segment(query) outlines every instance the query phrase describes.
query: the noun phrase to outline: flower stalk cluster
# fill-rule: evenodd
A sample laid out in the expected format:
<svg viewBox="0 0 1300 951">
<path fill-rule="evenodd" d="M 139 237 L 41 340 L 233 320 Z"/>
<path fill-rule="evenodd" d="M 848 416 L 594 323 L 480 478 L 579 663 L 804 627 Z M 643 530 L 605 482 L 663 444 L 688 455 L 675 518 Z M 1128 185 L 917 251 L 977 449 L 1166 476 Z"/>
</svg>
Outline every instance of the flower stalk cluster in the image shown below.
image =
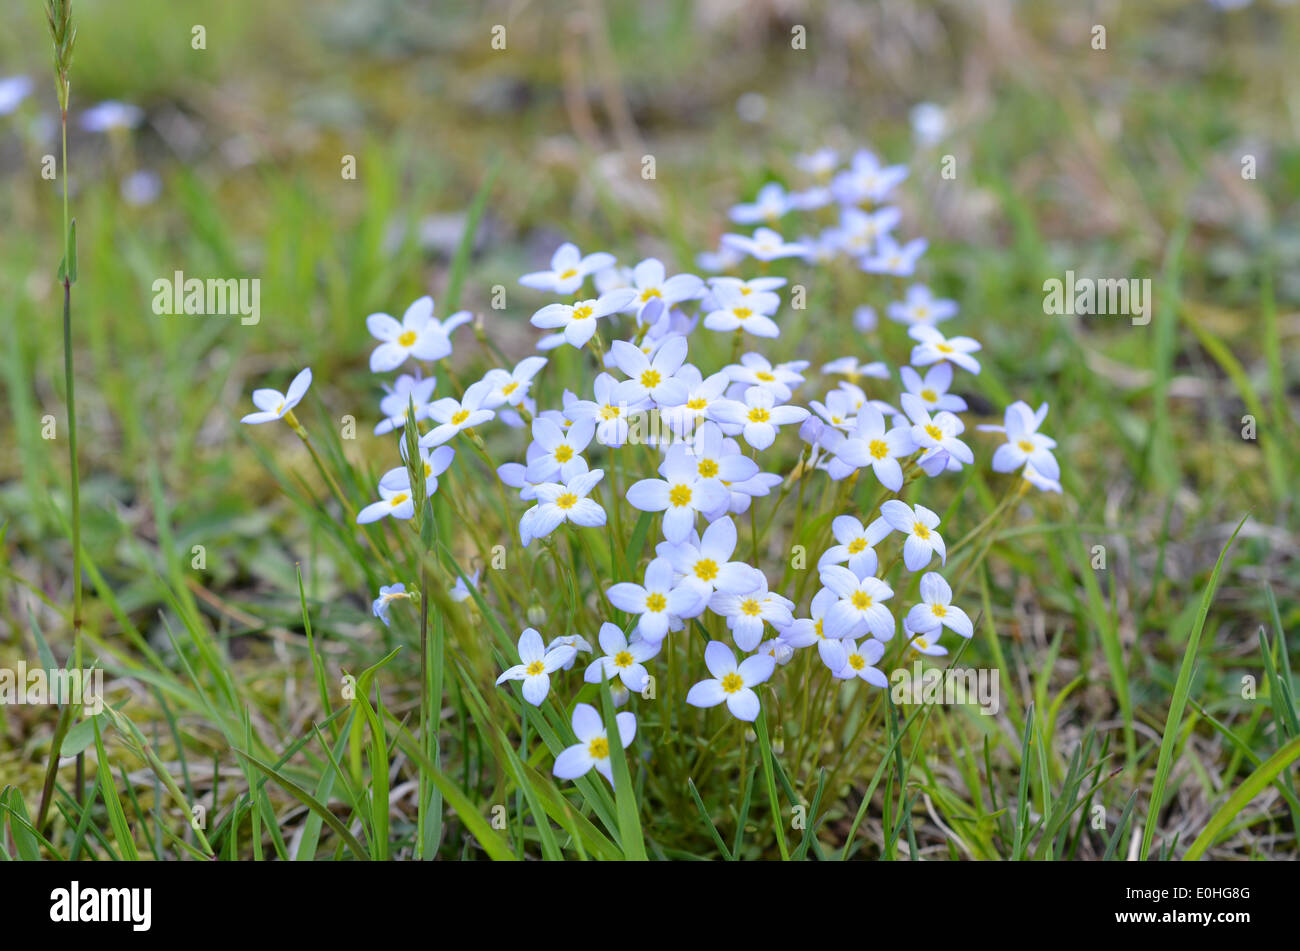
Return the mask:
<svg viewBox="0 0 1300 951">
<path fill-rule="evenodd" d="M 474 319 L 465 311 L 440 320 L 430 296 L 412 302 L 400 319 L 378 312 L 365 320 L 376 342 L 370 369 L 398 375 L 380 402 L 376 435 L 398 434 L 400 464 L 386 472 L 355 522 L 404 521 L 429 539 L 425 500 L 440 492 L 439 475 L 475 463 L 455 460 L 462 448 L 490 468 L 516 531 L 517 557 L 549 559 L 559 587 L 576 592 L 607 566 L 614 578 L 599 581 L 600 606 L 574 602 L 550 639 L 541 634 L 546 612 L 530 620 L 497 684 L 517 683 L 523 703 L 541 707 L 576 665 L 585 684 L 609 682 L 618 707 L 654 701 L 655 667 L 664 662 L 675 688 L 685 659 L 698 663 L 666 701 L 722 711 L 766 736 L 767 723 L 799 723 L 799 750 L 825 731 L 824 701 L 835 683 L 887 688 L 889 666 L 907 654 L 943 658 L 951 638 L 971 639 L 975 625 L 957 601 L 968 573 L 986 555 L 1002 520 L 1029 488 L 1060 492 L 1054 441 L 1039 432 L 1048 408 L 1013 402 L 1000 426 L 980 426 L 1006 439 L 991 457 L 993 471 L 1018 474 L 996 511 L 950 548 L 941 515 L 924 503 L 929 484 L 976 463 L 959 391 L 981 372 L 978 340 L 939 329 L 957 315 L 957 305 L 915 282 L 884 309 L 910 339 L 896 368 L 873 349 L 875 312 L 860 307 L 851 324 L 870 336 L 857 342 L 832 330 L 841 355 L 814 370 L 808 359 L 776 360 L 791 279 L 777 268 L 846 266 L 901 282 L 912 277 L 928 244 L 894 237 L 902 217 L 889 200 L 907 172 L 862 150 L 841 168 L 838 157 L 824 152 L 800 158 L 811 179 L 797 192 L 774 182 L 729 212 L 733 222 L 756 226 L 751 234 L 731 233 L 695 263 L 712 277 L 676 272 L 653 256 L 626 268 L 611 254 L 561 244 L 545 269 L 522 275 L 520 285 L 560 299 L 539 303 L 530 322 L 544 332 L 534 356 L 497 368 L 437 399 L 434 369 L 453 355 L 452 333 Z M 593 768 L 613 783 L 606 726 L 592 708 L 580 702 L 571 710 L 575 744 L 558 755 L 554 774 L 571 780 Z M 311 379 L 304 370 L 285 393 L 258 389 L 250 424 L 283 417 L 310 444 L 291 412 Z M 479 496 L 446 500 L 463 517 L 484 564 L 494 543 L 475 525 Z M 504 591 L 479 592 L 459 578 L 438 593 L 515 611 Z M 557 347 L 581 351 L 588 374 L 557 380 L 548 373 Z M 522 451 L 514 461 L 494 462 L 483 433 L 516 430 Z M 380 590 L 373 613 L 388 624 L 391 606 L 413 595 L 400 581 Z M 953 550 L 973 547 L 955 589 L 943 575 Z M 809 215 L 823 226 L 789 241 L 776 228 Z M 624 747 L 637 736 L 635 708 L 617 720 Z M 422 557 L 418 591 L 441 585 Z M 626 549 L 635 524 L 645 533 L 645 553 Z M 609 559 L 594 555 L 598 534 L 608 535 Z M 807 543 L 820 544 L 812 567 L 801 562 Z M 488 340 L 481 321 L 473 321 L 475 338 Z M 420 603 L 423 644 L 428 599 Z M 782 704 L 785 692 L 804 702 Z M 762 718 L 771 702 L 779 716 Z"/>
</svg>

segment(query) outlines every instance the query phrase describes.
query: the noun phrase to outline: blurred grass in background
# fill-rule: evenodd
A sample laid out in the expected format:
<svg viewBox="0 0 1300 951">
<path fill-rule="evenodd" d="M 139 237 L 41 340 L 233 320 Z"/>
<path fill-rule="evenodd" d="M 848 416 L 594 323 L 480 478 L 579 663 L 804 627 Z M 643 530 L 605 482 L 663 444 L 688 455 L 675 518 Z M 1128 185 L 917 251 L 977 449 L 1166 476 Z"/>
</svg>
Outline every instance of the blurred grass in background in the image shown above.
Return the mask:
<svg viewBox="0 0 1300 951">
<path fill-rule="evenodd" d="M 1008 399 L 1049 400 L 1068 496 L 1036 506 L 1038 522 L 1065 528 L 999 544 L 990 577 L 992 620 L 1017 671 L 1041 673 L 1053 695 L 1082 673 L 1088 681 L 1062 706 L 1060 748 L 1120 715 L 1099 629 L 1123 645 L 1128 690 L 1145 741 L 1158 737 L 1205 579 L 1239 518 L 1252 514 L 1229 556 L 1206 630 L 1193 697 L 1259 752 L 1277 745 L 1259 706 L 1239 700 L 1242 674 L 1261 676 L 1258 628 L 1276 636 L 1263 586 L 1271 584 L 1284 632 L 1300 618 L 1295 507 L 1300 296 L 1300 9 L 1265 3 L 1226 14 L 1205 3 L 738 2 L 438 4 L 432 3 L 79 0 L 70 160 L 81 255 L 75 318 L 86 556 L 98 578 L 88 588 L 88 628 L 111 640 L 131 626 L 164 656 L 171 651 L 163 620 L 182 610 L 167 590 L 183 590 L 255 681 L 307 669 L 284 648 L 301 631 L 295 563 L 301 562 L 318 633 L 346 645 L 352 667 L 383 655 L 369 614 L 370 578 L 326 553 L 314 523 L 285 498 L 264 462 L 315 485 L 308 458 L 292 440 L 251 438 L 236 426 L 254 386 L 283 386 L 302 365 L 315 369 L 314 412 L 359 421 L 348 459 L 372 476 L 388 466 L 390 445 L 369 435 L 379 389 L 367 368 L 366 313 L 400 309 L 426 291 L 441 301 L 470 201 L 492 163 L 501 162 L 460 297 L 512 358 L 530 351 L 536 336 L 515 280 L 566 238 L 630 261 L 655 253 L 684 270 L 727 229 L 726 207 L 792 172 L 792 156 L 819 146 L 867 147 L 914 170 L 904 190 L 904 233 L 931 239 L 920 277 L 961 304 L 960 328 L 984 342 L 983 409 L 996 416 Z M 0 44 L 0 74 L 35 77 L 37 92 L 0 124 L 0 375 L 7 411 L 0 420 L 0 657 L 36 655 L 32 618 L 62 656 L 69 589 L 65 450 L 41 434 L 47 413 L 63 425 L 56 185 L 40 178 L 41 156 L 55 150 L 43 15 L 37 2 L 11 4 Z M 1066 272 L 1153 280 L 1153 322 L 1044 316 L 1042 282 Z M 151 283 L 173 273 L 261 278 L 261 323 L 153 315 Z M 1177 823 L 1196 830 L 1243 763 L 1219 733 L 1203 726 L 1182 748 Z M 0 774 L 35 789 L 50 725 L 30 710 L 0 710 Z M 844 330 L 859 299 L 836 286 L 808 336 L 778 340 L 769 356 L 823 360 L 849 351 Z M 80 132 L 76 114 L 104 98 L 140 105 L 147 119 L 132 135 Z M 917 144 L 908 116 L 927 100 L 943 107 L 947 129 L 935 144 Z M 144 205 L 125 200 L 122 180 L 141 168 L 159 174 L 162 193 Z M 461 379 L 494 363 L 465 335 L 453 364 Z M 266 684 L 268 714 L 291 719 L 293 706 Z M 1092 573 L 1086 552 L 1107 545 L 1108 571 Z M 495 284 L 508 288 L 508 310 L 487 305 Z M 190 571 L 191 547 L 206 547 L 206 569 Z M 1244 414 L 1256 417 L 1258 440 L 1241 438 Z M 655 156 L 656 179 L 641 180 L 641 156 Z M 357 180 L 340 176 L 343 155 L 356 156 Z M 206 27 L 206 50 L 191 49 L 193 25 Z M 790 49 L 795 26 L 807 28 L 807 50 Z M 1106 26 L 1106 50 L 1091 48 L 1094 24 Z M 496 24 L 506 27 L 506 50 L 490 45 Z M 1244 156 L 1254 157 L 1257 178 L 1242 178 Z M 1232 848 L 1249 853 L 1249 828 Z"/>
</svg>

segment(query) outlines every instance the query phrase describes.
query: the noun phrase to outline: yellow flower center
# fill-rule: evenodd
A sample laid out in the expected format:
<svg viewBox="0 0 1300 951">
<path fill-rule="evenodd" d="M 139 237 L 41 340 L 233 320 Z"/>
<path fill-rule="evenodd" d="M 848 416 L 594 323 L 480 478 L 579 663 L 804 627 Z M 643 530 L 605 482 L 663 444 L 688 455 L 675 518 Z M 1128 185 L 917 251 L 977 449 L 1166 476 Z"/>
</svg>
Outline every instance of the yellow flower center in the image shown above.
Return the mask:
<svg viewBox="0 0 1300 951">
<path fill-rule="evenodd" d="M 398 337 L 398 343 L 403 347 L 409 348 L 417 341 L 417 335 L 414 331 L 406 330 Z"/>
<path fill-rule="evenodd" d="M 774 375 L 766 371 L 760 371 L 756 373 L 756 378 L 765 382 L 770 382 L 776 379 Z"/>
<path fill-rule="evenodd" d="M 752 422 L 759 423 L 768 422 L 770 418 L 770 414 L 767 409 L 760 407 L 755 407 L 750 410 L 748 414 L 748 419 Z"/>
<path fill-rule="evenodd" d="M 710 581 L 717 577 L 718 573 L 718 567 L 716 561 L 706 558 L 698 560 L 694 567 L 694 573 L 696 577 L 703 581 Z"/>
<path fill-rule="evenodd" d="M 577 269 L 569 268 L 562 272 L 559 276 L 561 280 L 566 280 L 578 275 Z"/>
<path fill-rule="evenodd" d="M 544 663 L 540 660 L 535 660 L 527 665 L 525 671 L 528 676 L 536 676 L 545 672 Z"/>
<path fill-rule="evenodd" d="M 428 462 L 424 462 L 424 474 L 426 479 L 432 475 L 432 465 Z"/>
<path fill-rule="evenodd" d="M 725 675 L 721 681 L 721 686 L 725 693 L 730 694 L 736 693 L 744 687 L 744 682 L 738 673 L 732 672 Z"/>
<path fill-rule="evenodd" d="M 639 299 L 643 302 L 646 302 L 652 298 L 661 298 L 661 294 L 658 288 L 651 288 L 642 292 Z"/>
<path fill-rule="evenodd" d="M 588 318 L 592 315 L 593 309 L 589 306 L 584 305 L 573 308 L 571 317 L 575 320 L 580 320 Z"/>
<path fill-rule="evenodd" d="M 936 348 L 940 353 L 949 354 L 954 352 L 954 349 L 949 345 L 945 343 L 936 344 Z"/>
<path fill-rule="evenodd" d="M 508 395 L 512 394 L 518 387 L 520 383 L 513 381 L 502 388 L 503 394 Z"/>
<path fill-rule="evenodd" d="M 926 424 L 924 428 L 925 432 L 933 439 L 937 441 L 942 441 L 944 434 L 940 428 L 933 424 Z"/>
<path fill-rule="evenodd" d="M 884 459 L 888 456 L 889 452 L 887 443 L 882 440 L 872 440 L 869 444 L 869 451 L 873 458 L 879 460 Z"/>
<path fill-rule="evenodd" d="M 703 459 L 698 463 L 697 470 L 700 476 L 704 478 L 713 478 L 718 474 L 719 470 L 718 463 L 712 459 Z"/>
<path fill-rule="evenodd" d="M 605 420 L 612 420 L 618 418 L 620 415 L 620 408 L 612 405 L 606 405 L 601 410 L 601 417 Z"/>
<path fill-rule="evenodd" d="M 707 408 L 707 402 L 705 399 L 696 397 L 687 401 L 686 407 L 694 411 L 699 411 Z"/>
<path fill-rule="evenodd" d="M 818 637 L 824 639 L 823 620 L 820 618 L 815 621 L 815 630 Z"/>
<path fill-rule="evenodd" d="M 391 498 L 390 502 L 393 508 L 397 507 L 409 499 L 409 495 L 406 493 L 399 493 Z"/>
<path fill-rule="evenodd" d="M 941 604 L 934 604 L 932 607 L 932 612 L 935 617 L 941 618 L 946 616 L 947 610 L 945 605 Z"/>
<path fill-rule="evenodd" d="M 855 671 L 859 671 L 867 666 L 864 658 L 860 655 L 855 653 L 849 656 L 848 660 L 849 664 Z"/>
<path fill-rule="evenodd" d="M 679 484 L 672 487 L 669 494 L 669 500 L 671 505 L 675 507 L 684 507 L 690 503 L 692 496 L 692 491 L 690 487 L 684 484 Z"/>
<path fill-rule="evenodd" d="M 465 422 L 469 418 L 470 412 L 464 409 L 462 409 L 453 414 L 450 420 L 452 424 L 459 425 Z"/>
<path fill-rule="evenodd" d="M 922 650 L 928 649 L 929 645 L 925 637 L 919 637 L 914 640 L 914 645 L 918 648 Z"/>
<path fill-rule="evenodd" d="M 597 737 L 590 741 L 588 748 L 589 755 L 594 759 L 606 759 L 609 755 L 609 749 L 608 740 L 604 737 Z"/>
<path fill-rule="evenodd" d="M 1017 442 L 1017 446 L 1025 453 L 1030 453 L 1034 451 L 1035 445 L 1031 442 L 1027 440 L 1021 440 Z"/>
<path fill-rule="evenodd" d="M 851 602 L 854 608 L 858 610 L 864 610 L 872 606 L 872 598 L 864 592 L 859 590 L 854 592 L 851 596 Z"/>
<path fill-rule="evenodd" d="M 734 315 L 740 320 L 745 320 L 752 314 L 752 310 L 748 308 L 733 308 Z"/>
<path fill-rule="evenodd" d="M 614 658 L 614 664 L 620 668 L 626 668 L 631 666 L 635 661 L 631 654 L 627 651 L 619 651 Z"/>
<path fill-rule="evenodd" d="M 554 457 L 558 463 L 565 463 L 572 459 L 574 454 L 573 448 L 567 444 L 561 444 L 554 449 Z"/>
<path fill-rule="evenodd" d="M 743 613 L 749 616 L 757 616 L 761 614 L 762 608 L 761 604 L 755 598 L 747 598 L 741 604 L 741 609 Z"/>
<path fill-rule="evenodd" d="M 921 396 L 923 400 L 929 403 L 935 403 L 938 399 L 938 394 L 932 389 L 926 388 L 921 391 Z"/>
<path fill-rule="evenodd" d="M 917 537 L 923 540 L 928 539 L 930 535 L 930 528 L 918 521 L 914 523 L 913 530 L 913 534 Z"/>
<path fill-rule="evenodd" d="M 576 494 L 567 492 L 560 495 L 556 500 L 556 505 L 561 509 L 566 511 L 574 507 L 578 500 Z"/>
<path fill-rule="evenodd" d="M 865 538 L 858 537 L 854 539 L 847 547 L 850 554 L 857 554 L 864 550 L 867 546 Z"/>
<path fill-rule="evenodd" d="M 654 592 L 648 595 L 646 599 L 646 605 L 647 611 L 654 613 L 658 613 L 666 610 L 666 598 L 662 593 Z"/>
<path fill-rule="evenodd" d="M 746 286 L 742 286 L 740 289 L 741 296 L 747 296 L 752 293 L 752 289 Z"/>
<path fill-rule="evenodd" d="M 652 369 L 648 369 L 641 374 L 640 381 L 645 387 L 652 388 L 658 385 L 662 380 L 661 374 L 656 370 Z"/>
</svg>

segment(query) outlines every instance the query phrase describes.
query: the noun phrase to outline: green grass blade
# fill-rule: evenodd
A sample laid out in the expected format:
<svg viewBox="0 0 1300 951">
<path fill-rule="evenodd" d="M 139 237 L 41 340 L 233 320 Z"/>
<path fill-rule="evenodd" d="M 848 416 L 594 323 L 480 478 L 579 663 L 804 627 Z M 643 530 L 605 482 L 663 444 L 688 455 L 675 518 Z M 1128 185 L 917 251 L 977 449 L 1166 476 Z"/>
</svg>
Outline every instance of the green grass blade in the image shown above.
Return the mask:
<svg viewBox="0 0 1300 951">
<path fill-rule="evenodd" d="M 1300 758 L 1300 737 L 1296 737 L 1275 753 L 1243 781 L 1220 808 L 1216 811 L 1184 856 L 1184 860 L 1191 861 L 1199 859 L 1233 818 L 1285 769 Z"/>
<path fill-rule="evenodd" d="M 1173 755 L 1190 689 L 1192 673 L 1202 633 L 1227 552 L 1249 516 L 1242 518 L 1220 553 L 1201 600 L 1176 683 L 1160 746 L 1155 777 L 1151 794 L 1138 859 L 1143 862 L 1147 859 L 1154 836 L 1156 822 L 1162 805 L 1165 789 L 1173 763 Z"/>
</svg>

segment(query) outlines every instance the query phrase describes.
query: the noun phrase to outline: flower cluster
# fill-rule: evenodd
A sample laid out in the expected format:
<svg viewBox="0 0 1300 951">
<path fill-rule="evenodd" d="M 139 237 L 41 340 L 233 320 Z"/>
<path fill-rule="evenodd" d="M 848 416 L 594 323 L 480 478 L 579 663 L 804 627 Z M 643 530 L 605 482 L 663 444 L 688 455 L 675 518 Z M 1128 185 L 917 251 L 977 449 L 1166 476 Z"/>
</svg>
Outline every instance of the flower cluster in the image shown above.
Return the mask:
<svg viewBox="0 0 1300 951">
<path fill-rule="evenodd" d="M 944 655 L 943 631 L 970 639 L 973 625 L 940 572 L 949 555 L 939 514 L 902 496 L 910 484 L 961 470 L 975 461 L 962 416 L 967 402 L 953 390 L 958 374 L 979 375 L 979 341 L 939 330 L 958 307 L 915 282 L 884 310 L 911 338 L 907 364 L 896 368 L 852 352 L 812 370 L 807 360 L 775 362 L 753 347 L 781 336 L 787 278 L 769 274 L 771 262 L 791 259 L 813 267 L 846 260 L 866 274 L 911 278 L 928 245 L 894 235 L 902 216 L 889 199 L 908 173 L 861 150 L 843 168 L 836 153 L 823 149 L 797 161 L 809 181 L 797 192 L 774 182 L 729 211 L 733 221 L 754 231 L 724 234 L 718 251 L 698 256 L 700 270 L 736 272 L 707 278 L 675 272 L 655 257 L 625 268 L 606 252 L 584 254 L 571 242 L 557 248 L 547 270 L 525 274 L 520 285 L 562 299 L 540 302 L 530 322 L 544 332 L 538 351 L 569 347 L 590 353 L 594 374 L 548 407 L 533 394 L 548 360 L 540 354 L 490 371 L 452 396 L 433 399 L 437 382 L 424 367 L 452 354 L 452 332 L 472 318 L 465 311 L 439 321 L 429 296 L 413 302 L 400 319 L 373 313 L 366 324 L 378 343 L 369 360 L 372 371 L 389 372 L 417 364 L 386 388 L 375 433 L 402 433 L 413 413 L 429 496 L 455 457 L 452 441 L 469 440 L 483 454 L 478 428 L 499 422 L 530 434 L 521 460 L 499 465 L 496 475 L 524 504 L 517 524 L 520 545 L 550 544 L 553 533 L 605 526 L 612 505 L 651 515 L 654 555 L 634 577 L 616 579 L 603 590 L 609 610 L 595 637 L 600 654 L 579 634 L 545 640 L 533 627 L 521 633 L 516 663 L 497 682 L 520 681 L 525 702 L 542 705 L 556 675 L 588 652 L 584 682 L 612 681 L 619 704 L 647 687 L 651 664 L 670 636 L 704 635 L 706 673 L 685 696 L 694 707 L 724 706 L 737 720 L 755 721 L 761 713 L 760 688 L 799 651 L 811 648 L 833 678 L 884 687 L 889 681 L 879 665 L 901 626 L 904 647 L 929 655 Z M 823 476 L 836 502 L 809 599 L 760 565 L 755 501 L 778 493 L 777 509 L 791 487 Z M 1017 402 L 1006 408 L 1004 425 L 978 427 L 1005 435 L 991 462 L 996 472 L 1020 471 L 1024 485 L 1060 492 L 1053 441 L 1038 431 L 1048 410 Z M 571 716 L 577 743 L 558 756 L 555 774 L 570 779 L 594 767 L 612 781 L 605 724 L 591 707 L 580 703 Z M 404 441 L 402 464 L 386 473 L 356 521 L 414 518 L 414 495 Z M 298 380 L 287 395 L 258 390 L 252 423 L 277 418 L 306 391 Z M 777 229 L 793 215 L 814 214 L 825 226 L 790 242 Z M 382 589 L 373 611 L 386 622 L 389 603 L 410 596 L 401 584 Z M 850 501 L 862 482 L 878 484 L 879 499 L 868 509 Z M 617 721 L 624 746 L 636 733 L 635 715 L 625 711 Z M 875 310 L 859 307 L 853 326 L 874 330 Z M 748 512 L 752 545 L 742 545 L 737 523 Z M 731 346 L 730 363 L 708 362 L 707 355 Z M 901 606 L 915 574 L 918 603 Z M 455 600 L 470 596 L 463 581 L 457 581 Z M 824 388 L 805 398 L 811 376 Z M 742 276 L 752 258 L 759 274 Z"/>
</svg>

